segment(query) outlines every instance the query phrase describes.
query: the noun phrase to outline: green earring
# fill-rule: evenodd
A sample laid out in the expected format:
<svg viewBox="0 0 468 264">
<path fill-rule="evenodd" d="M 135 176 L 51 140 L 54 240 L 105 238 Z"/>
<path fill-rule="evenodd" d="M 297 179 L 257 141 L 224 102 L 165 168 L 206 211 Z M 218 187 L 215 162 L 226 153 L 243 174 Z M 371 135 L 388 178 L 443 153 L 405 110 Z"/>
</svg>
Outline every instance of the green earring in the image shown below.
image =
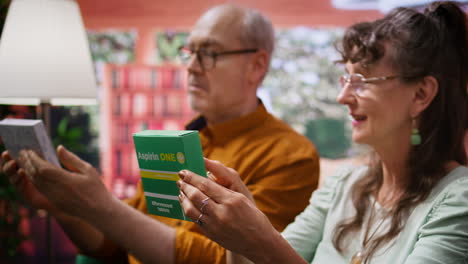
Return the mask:
<svg viewBox="0 0 468 264">
<path fill-rule="evenodd" d="M 418 129 L 417 128 L 413 128 L 412 130 L 411 137 L 411 145 L 416 146 L 421 144 L 421 136 Z"/>
</svg>

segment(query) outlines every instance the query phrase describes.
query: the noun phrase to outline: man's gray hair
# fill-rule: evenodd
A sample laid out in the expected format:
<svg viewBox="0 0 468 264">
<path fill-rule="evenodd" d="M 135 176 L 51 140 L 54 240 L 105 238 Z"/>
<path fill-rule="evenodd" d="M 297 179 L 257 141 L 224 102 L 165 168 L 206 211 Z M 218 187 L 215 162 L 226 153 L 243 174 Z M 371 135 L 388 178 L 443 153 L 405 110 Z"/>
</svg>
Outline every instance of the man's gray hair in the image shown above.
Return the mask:
<svg viewBox="0 0 468 264">
<path fill-rule="evenodd" d="M 264 50 L 268 53 L 270 58 L 271 58 L 274 48 L 275 39 L 273 26 L 270 20 L 255 9 L 246 8 L 244 14 L 242 23 L 241 40 L 247 48 L 256 48 Z"/>
<path fill-rule="evenodd" d="M 232 25 L 239 26 L 239 40 L 245 48 L 255 48 L 266 51 L 268 55 L 268 66 L 264 75 L 261 79 L 262 82 L 268 71 L 275 45 L 275 37 L 273 25 L 269 19 L 258 11 L 254 9 L 242 7 L 231 3 L 216 6 L 209 9 L 200 19 L 213 19 L 213 17 L 220 19 L 217 15 L 224 14 L 231 14 L 227 17 L 222 17 L 222 19 L 229 19 Z"/>
</svg>

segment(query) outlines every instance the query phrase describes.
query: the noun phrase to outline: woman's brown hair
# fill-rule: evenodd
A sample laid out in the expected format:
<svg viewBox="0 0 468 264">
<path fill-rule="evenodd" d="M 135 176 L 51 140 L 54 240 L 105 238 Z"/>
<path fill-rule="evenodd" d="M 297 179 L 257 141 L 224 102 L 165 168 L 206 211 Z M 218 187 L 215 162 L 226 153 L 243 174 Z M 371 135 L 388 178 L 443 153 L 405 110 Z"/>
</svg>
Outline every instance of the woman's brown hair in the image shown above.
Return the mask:
<svg viewBox="0 0 468 264">
<path fill-rule="evenodd" d="M 401 231 L 412 209 L 427 198 L 434 187 L 447 172 L 445 166 L 448 161 L 454 160 L 461 164 L 467 164 L 463 143 L 465 130 L 468 126 L 468 101 L 467 96 L 468 56 L 467 18 L 456 2 L 433 2 L 422 13 L 408 8 L 397 8 L 380 20 L 356 24 L 347 30 L 339 48 L 342 58 L 341 63 L 351 62 L 369 65 L 381 59 L 387 51 L 384 47 L 390 47 L 392 56 L 392 67 L 398 71 L 404 82 L 416 82 L 427 76 L 432 76 L 437 79 L 439 87 L 437 94 L 429 106 L 421 114 L 418 119 L 419 129 L 422 139 L 421 145 L 413 146 L 406 163 L 408 175 L 403 194 L 390 210 L 391 222 L 388 231 L 370 241 L 364 263 L 368 262 L 377 250 L 395 238 Z M 338 251 L 343 252 L 347 236 L 360 230 L 363 224 L 365 214 L 370 205 L 369 197 L 379 191 L 383 180 L 382 163 L 375 152 L 366 175 L 353 184 L 351 191 L 352 201 L 356 211 L 354 216 L 339 223 L 335 230 L 333 244 Z"/>
</svg>

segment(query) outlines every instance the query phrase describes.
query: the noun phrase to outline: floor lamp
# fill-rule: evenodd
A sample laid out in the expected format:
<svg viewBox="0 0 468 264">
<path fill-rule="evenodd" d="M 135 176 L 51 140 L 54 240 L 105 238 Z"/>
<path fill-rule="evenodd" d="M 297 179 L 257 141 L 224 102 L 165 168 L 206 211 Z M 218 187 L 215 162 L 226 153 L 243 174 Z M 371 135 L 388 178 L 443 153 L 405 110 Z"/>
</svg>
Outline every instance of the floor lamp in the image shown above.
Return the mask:
<svg viewBox="0 0 468 264">
<path fill-rule="evenodd" d="M 73 105 L 96 104 L 96 83 L 87 39 L 78 4 L 73 0 L 13 0 L 10 6 L 0 41 L 0 104 L 39 105 L 37 112 L 39 117 L 43 119 L 44 124 L 50 135 L 50 105 Z M 46 218 L 46 243 L 48 263 L 54 263 L 50 217 Z"/>
</svg>

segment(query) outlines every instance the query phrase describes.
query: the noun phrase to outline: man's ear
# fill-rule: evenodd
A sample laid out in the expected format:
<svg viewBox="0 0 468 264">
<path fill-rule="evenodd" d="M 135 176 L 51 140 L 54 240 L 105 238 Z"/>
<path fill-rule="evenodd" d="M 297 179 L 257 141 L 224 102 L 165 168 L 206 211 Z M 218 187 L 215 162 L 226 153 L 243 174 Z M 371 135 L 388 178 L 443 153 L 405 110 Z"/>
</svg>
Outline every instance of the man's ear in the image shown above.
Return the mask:
<svg viewBox="0 0 468 264">
<path fill-rule="evenodd" d="M 411 112 L 413 119 L 417 116 L 427 108 L 431 103 L 434 99 L 437 94 L 439 87 L 438 81 L 435 77 L 431 76 L 426 76 L 419 82 L 416 88 L 413 100 L 413 104 Z"/>
<path fill-rule="evenodd" d="M 249 79 L 248 79 L 250 83 L 255 84 L 255 88 L 262 80 L 262 79 L 266 74 L 268 70 L 269 61 L 270 57 L 267 52 L 263 50 L 260 50 L 254 54 L 253 53 L 253 57 L 251 61 Z"/>
</svg>

